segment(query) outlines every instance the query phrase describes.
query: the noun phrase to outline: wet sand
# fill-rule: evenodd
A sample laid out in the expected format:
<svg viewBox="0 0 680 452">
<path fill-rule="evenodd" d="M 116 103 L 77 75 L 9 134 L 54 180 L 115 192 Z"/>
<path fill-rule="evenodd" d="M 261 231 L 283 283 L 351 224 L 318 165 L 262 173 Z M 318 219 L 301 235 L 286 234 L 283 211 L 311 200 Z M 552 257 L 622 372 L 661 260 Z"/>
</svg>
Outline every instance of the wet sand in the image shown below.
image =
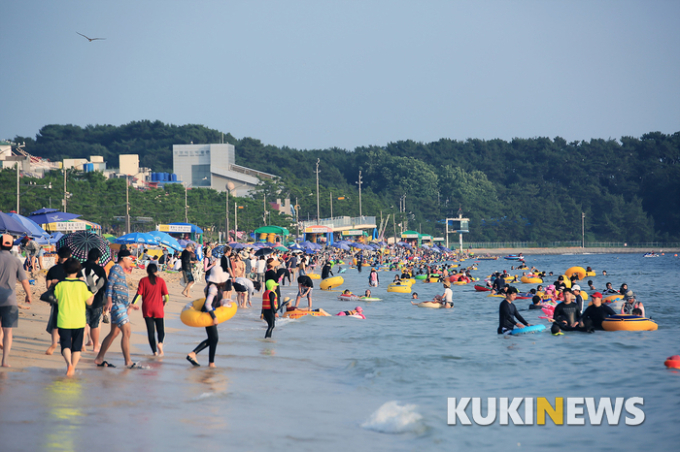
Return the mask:
<svg viewBox="0 0 680 452">
<path fill-rule="evenodd" d="M 44 353 L 51 344 L 51 337 L 45 330 L 50 312 L 50 305 L 39 300 L 40 295 L 46 290 L 44 272 L 36 277 L 36 284 L 31 286 L 32 292 L 32 303 L 28 305 L 24 303 L 25 295 L 22 285 L 17 284 L 16 291 L 20 307 L 18 328 L 13 329 L 13 343 L 9 360 L 10 368 L 0 368 L 0 372 L 14 372 L 33 367 L 48 369 L 65 369 L 65 363 L 58 347 L 51 356 Z M 202 284 L 194 285 L 191 292 L 193 297 L 189 299 L 180 294 L 184 288 L 179 283 L 179 273 L 167 273 L 163 272 L 159 274 L 167 283 L 170 299 L 165 308 L 166 319 L 177 318 L 183 307 L 191 300 L 202 297 Z M 147 358 L 150 354 L 145 325 L 141 310 L 130 311 L 130 316 L 132 328 L 131 347 L 132 360 L 136 362 L 141 355 Z M 131 299 L 136 292 L 138 281 L 147 275 L 144 270 L 134 269 L 131 274 L 126 275 Z M 96 355 L 90 345 L 87 352 L 82 353 L 78 368 L 93 366 Z M 122 359 L 119 336 L 105 355 L 109 361 L 111 356 L 118 362 Z M 110 325 L 100 323 L 100 343 L 110 331 Z M 166 328 L 166 333 L 172 333 L 174 329 Z"/>
</svg>

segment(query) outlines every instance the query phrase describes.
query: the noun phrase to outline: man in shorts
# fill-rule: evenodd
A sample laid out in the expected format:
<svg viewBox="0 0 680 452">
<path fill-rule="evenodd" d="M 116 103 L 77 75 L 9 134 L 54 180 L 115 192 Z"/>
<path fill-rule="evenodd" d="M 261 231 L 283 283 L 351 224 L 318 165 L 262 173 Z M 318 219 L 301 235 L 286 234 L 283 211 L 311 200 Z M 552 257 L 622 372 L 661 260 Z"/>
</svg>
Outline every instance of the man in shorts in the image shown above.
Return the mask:
<svg viewBox="0 0 680 452">
<path fill-rule="evenodd" d="M 97 356 L 94 361 L 98 367 L 116 367 L 104 360 L 105 355 L 114 340 L 120 332 L 122 332 L 121 345 L 126 367 L 131 368 L 139 367 L 138 363 L 132 363 L 130 356 L 130 345 L 131 327 L 128 314 L 131 309 L 139 310 L 140 306 L 130 304 L 125 273 L 131 271 L 133 264 L 133 258 L 128 250 L 121 250 L 118 256 L 118 264 L 114 265 L 110 270 L 106 290 L 106 305 L 105 310 L 111 313 L 111 331 L 104 340 Z"/>
<path fill-rule="evenodd" d="M 297 277 L 298 285 L 299 290 L 296 299 L 295 307 L 297 308 L 302 298 L 306 297 L 308 301 L 308 306 L 309 310 L 312 310 L 312 297 L 313 283 L 310 277 L 305 275 Z"/>
<path fill-rule="evenodd" d="M 237 295 L 238 306 L 242 308 L 252 307 L 251 298 L 260 290 L 261 286 L 259 282 L 254 282 L 244 277 L 238 277 L 233 279 L 233 288 Z"/>
<path fill-rule="evenodd" d="M 186 283 L 186 286 L 182 293 L 185 297 L 190 297 L 190 292 L 191 288 L 195 283 L 192 271 L 193 262 L 195 259 L 193 252 L 195 247 L 190 243 L 181 254 L 181 269 L 183 278 Z"/>
<path fill-rule="evenodd" d="M 11 349 L 13 336 L 12 329 L 18 327 L 19 310 L 16 295 L 14 291 L 17 280 L 21 282 L 23 288 L 26 294 L 25 303 L 31 303 L 31 294 L 29 282 L 20 260 L 12 255 L 10 251 L 12 249 L 14 240 L 12 236 L 7 234 L 2 234 L 0 244 L 0 325 L 2 328 L 2 339 L 1 343 L 2 353 L 2 367 L 10 367 L 9 362 L 9 357 Z"/>
<path fill-rule="evenodd" d="M 86 345 L 91 345 L 93 352 L 98 353 L 100 349 L 100 344 L 99 340 L 100 334 L 100 323 L 103 313 L 105 290 L 107 282 L 106 272 L 98 263 L 101 256 L 101 250 L 94 248 L 89 251 L 87 260 L 81 268 L 90 292 L 94 294 L 94 302 L 86 307 L 86 317 L 87 323 L 85 329 L 85 337 L 89 339 Z M 85 351 L 85 345 L 82 350 Z"/>
</svg>

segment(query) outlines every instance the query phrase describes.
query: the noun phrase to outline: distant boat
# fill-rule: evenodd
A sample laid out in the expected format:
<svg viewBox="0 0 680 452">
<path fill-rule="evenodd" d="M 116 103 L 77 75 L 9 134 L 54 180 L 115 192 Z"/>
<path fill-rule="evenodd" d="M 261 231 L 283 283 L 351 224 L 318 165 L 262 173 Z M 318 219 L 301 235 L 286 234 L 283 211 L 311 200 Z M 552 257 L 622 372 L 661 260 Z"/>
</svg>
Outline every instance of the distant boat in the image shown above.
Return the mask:
<svg viewBox="0 0 680 452">
<path fill-rule="evenodd" d="M 643 257 L 648 258 L 655 257 L 659 257 L 660 255 L 653 252 L 651 253 L 645 253 L 643 256 Z"/>
</svg>

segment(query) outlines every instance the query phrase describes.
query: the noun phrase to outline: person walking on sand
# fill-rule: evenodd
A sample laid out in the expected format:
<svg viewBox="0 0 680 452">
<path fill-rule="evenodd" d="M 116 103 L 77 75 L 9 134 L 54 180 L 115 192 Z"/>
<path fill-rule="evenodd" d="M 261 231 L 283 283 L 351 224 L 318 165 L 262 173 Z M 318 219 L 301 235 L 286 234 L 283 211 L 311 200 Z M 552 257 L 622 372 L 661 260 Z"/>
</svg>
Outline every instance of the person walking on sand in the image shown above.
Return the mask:
<svg viewBox="0 0 680 452">
<path fill-rule="evenodd" d="M 198 345 L 186 356 L 186 360 L 196 367 L 201 366 L 196 359 L 198 353 L 207 348 L 209 349 L 209 367 L 215 367 L 214 360 L 219 337 L 217 328 L 218 320 L 214 311 L 218 307 L 224 304 L 229 304 L 230 300 L 226 300 L 224 297 L 227 286 L 231 286 L 231 276 L 228 271 L 230 267 L 228 256 L 222 256 L 218 264 L 212 267 L 208 276 L 208 283 L 204 290 L 206 296 L 204 304 L 202 308 L 202 312 L 207 312 L 211 317 L 213 321 L 212 325 L 205 327 L 207 338 Z"/>
<path fill-rule="evenodd" d="M 186 286 L 182 293 L 185 297 L 190 297 L 190 291 L 195 282 L 192 271 L 193 262 L 195 259 L 193 252 L 194 248 L 193 244 L 188 244 L 186 248 L 182 251 L 180 259 L 181 259 L 181 269 L 183 278 L 186 283 Z"/>
<path fill-rule="evenodd" d="M 46 276 L 46 287 L 48 290 L 66 278 L 66 273 L 63 265 L 66 260 L 71 257 L 71 250 L 67 247 L 63 246 L 57 251 L 58 259 L 58 263 L 49 269 Z M 58 344 L 59 340 L 57 324 L 58 312 L 58 307 L 56 304 L 52 304 L 50 313 L 47 324 L 46 331 L 51 335 L 52 341 L 45 353 L 47 355 L 52 355 Z"/>
<path fill-rule="evenodd" d="M 86 333 L 85 335 L 88 340 L 86 346 L 91 345 L 93 353 L 98 353 L 100 349 L 100 322 L 103 314 L 104 304 L 105 289 L 107 282 L 107 277 L 106 272 L 103 267 L 98 264 L 101 254 L 101 250 L 94 248 L 89 251 L 87 260 L 82 267 L 82 271 L 89 289 L 94 295 L 93 303 L 86 308 L 86 314 L 87 324 L 85 328 Z"/>
<path fill-rule="evenodd" d="M 142 312 L 147 329 L 148 339 L 152 352 L 154 356 L 164 356 L 163 343 L 165 335 L 164 328 L 164 306 L 169 300 L 169 296 L 167 286 L 164 280 L 156 275 L 158 270 L 156 264 L 149 264 L 147 268 L 147 277 L 142 278 L 139 283 L 137 293 L 132 302 L 134 306 L 140 297 L 143 301 L 142 308 Z M 158 340 L 156 343 L 156 330 L 158 335 Z"/>
<path fill-rule="evenodd" d="M 130 356 L 130 346 L 131 326 L 129 322 L 129 311 L 132 309 L 138 310 L 140 306 L 130 305 L 129 301 L 128 288 L 125 276 L 125 272 L 129 272 L 132 268 L 133 264 L 133 258 L 128 250 L 121 250 L 118 256 L 118 263 L 111 268 L 107 285 L 106 294 L 107 302 L 105 310 L 111 313 L 111 328 L 110 332 L 104 340 L 97 356 L 94 361 L 98 367 L 116 367 L 104 360 L 105 355 L 116 337 L 122 332 L 121 347 L 125 362 L 125 366 L 131 368 L 141 367 L 136 363 L 132 363 Z"/>
<path fill-rule="evenodd" d="M 73 376 L 77 365 L 80 359 L 85 327 L 87 323 L 86 314 L 86 306 L 91 305 L 94 298 L 86 283 L 78 278 L 81 268 L 81 263 L 74 258 L 70 258 L 63 264 L 67 277 L 55 286 L 54 293 L 58 303 L 58 314 L 57 325 L 60 341 L 62 354 L 67 366 L 66 376 Z"/>
<path fill-rule="evenodd" d="M 18 328 L 19 310 L 15 290 L 16 281 L 20 281 L 26 294 L 25 302 L 31 304 L 31 292 L 27 276 L 19 259 L 13 256 L 10 252 L 13 246 L 13 239 L 11 235 L 3 234 L 0 243 L 0 324 L 1 328 L 0 341 L 0 348 L 2 348 L 2 367 L 11 367 L 9 363 L 9 357 L 12 345 L 13 337 L 13 328 Z"/>
</svg>

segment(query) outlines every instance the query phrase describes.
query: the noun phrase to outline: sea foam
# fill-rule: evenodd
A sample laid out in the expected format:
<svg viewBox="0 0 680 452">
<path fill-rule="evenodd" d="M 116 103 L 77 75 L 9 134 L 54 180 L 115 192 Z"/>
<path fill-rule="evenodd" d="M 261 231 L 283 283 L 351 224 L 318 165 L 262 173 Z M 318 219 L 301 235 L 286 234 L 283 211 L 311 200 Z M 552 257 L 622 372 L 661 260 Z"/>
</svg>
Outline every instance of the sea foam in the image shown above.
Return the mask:
<svg viewBox="0 0 680 452">
<path fill-rule="evenodd" d="M 368 418 L 361 426 L 366 429 L 384 433 L 397 433 L 418 432 L 422 431 L 424 427 L 421 422 L 422 416 L 416 412 L 416 405 L 399 405 L 397 401 L 389 401 L 383 405 Z"/>
</svg>

